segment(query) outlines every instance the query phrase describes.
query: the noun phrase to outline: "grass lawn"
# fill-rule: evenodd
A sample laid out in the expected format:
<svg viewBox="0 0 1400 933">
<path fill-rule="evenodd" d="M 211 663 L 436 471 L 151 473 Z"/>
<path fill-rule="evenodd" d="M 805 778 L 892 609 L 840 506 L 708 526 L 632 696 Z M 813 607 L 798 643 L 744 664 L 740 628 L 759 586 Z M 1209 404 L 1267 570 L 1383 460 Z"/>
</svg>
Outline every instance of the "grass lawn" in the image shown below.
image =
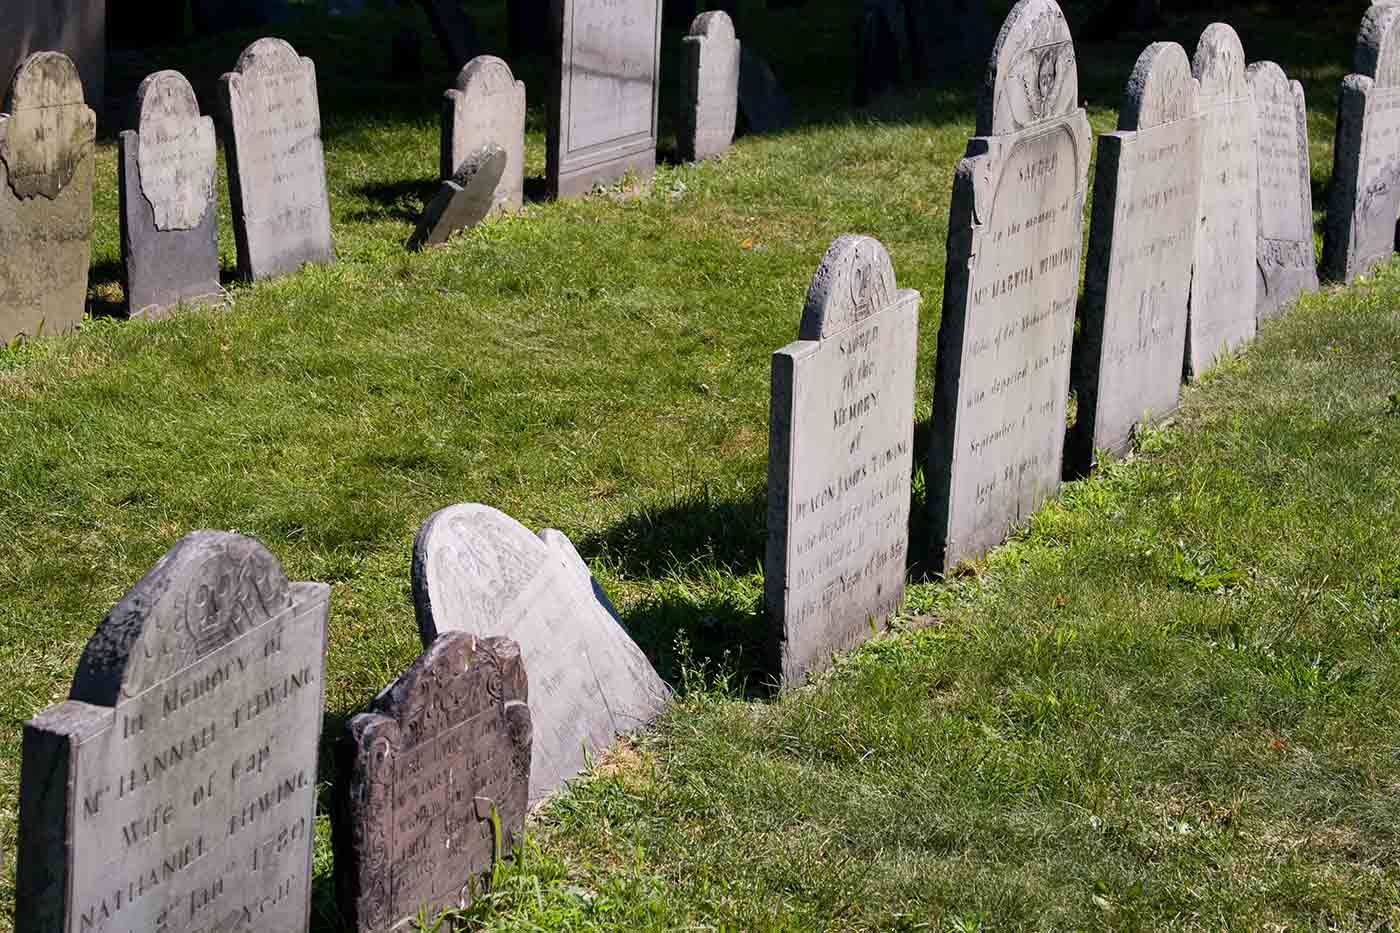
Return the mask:
<svg viewBox="0 0 1400 933">
<path fill-rule="evenodd" d="M 794 97 L 801 125 L 782 135 L 741 140 L 722 161 L 662 168 L 645 196 L 533 204 L 420 256 L 401 249 L 436 173 L 438 97 L 451 76 L 433 46 L 423 82 L 387 81 L 389 7 L 350 21 L 307 15 L 276 30 L 318 63 L 338 264 L 253 287 L 230 283 L 231 306 L 152 324 L 96 318 L 75 335 L 0 350 L 0 761 L 0 848 L 13 853 L 22 722 L 66 693 L 80 651 L 104 613 L 180 535 L 199 527 L 234 529 L 265 541 L 293 578 L 333 583 L 325 742 L 420 650 L 408 591 L 411 537 L 430 512 L 455 501 L 480 501 L 572 536 L 680 699 L 657 728 L 622 745 L 531 822 L 528 852 L 470 912 L 469 924 L 490 929 L 1392 928 L 1400 917 L 1400 264 L 1359 285 L 1306 298 L 1246 353 L 1189 390 L 1175 424 L 1146 436 L 1138 457 L 1076 484 L 968 576 L 913 584 L 906 619 L 811 685 L 773 698 L 760 658 L 769 353 L 793 339 L 806 287 L 828 242 L 845 231 L 875 235 L 889 248 L 901 284 L 923 292 L 918 417 L 928 418 L 952 172 L 972 127 L 974 78 L 850 109 L 853 39 L 841 0 L 814 0 L 800 10 L 746 9 L 740 37 L 768 55 Z M 1275 59 L 1309 91 L 1315 206 L 1324 207 L 1338 83 L 1350 63 L 1359 8 L 1302 21 L 1263 5 L 1230 12 L 1251 59 Z M 1142 46 L 1168 36 L 1193 49 L 1205 12 L 1154 34 L 1079 45 L 1081 88 L 1097 132 L 1113 128 L 1121 89 Z M 101 314 L 119 302 L 115 145 L 99 146 L 92 307 Z M 134 79 L 161 66 L 186 69 L 204 97 L 252 34 L 114 59 Z M 543 61 L 517 66 L 530 91 L 526 177 L 543 175 Z M 328 823 L 321 817 L 313 929 L 335 931 Z M 923 463 L 916 464 L 913 556 L 925 549 Z M 13 859 L 0 879 L 0 928 L 12 925 Z M 674 99 L 676 34 L 668 34 L 663 104 Z M 234 263 L 225 197 L 221 235 L 226 268 Z M 483 31 L 501 41 L 505 22 L 483 15 Z M 335 776 L 323 754 L 323 807 Z"/>
</svg>

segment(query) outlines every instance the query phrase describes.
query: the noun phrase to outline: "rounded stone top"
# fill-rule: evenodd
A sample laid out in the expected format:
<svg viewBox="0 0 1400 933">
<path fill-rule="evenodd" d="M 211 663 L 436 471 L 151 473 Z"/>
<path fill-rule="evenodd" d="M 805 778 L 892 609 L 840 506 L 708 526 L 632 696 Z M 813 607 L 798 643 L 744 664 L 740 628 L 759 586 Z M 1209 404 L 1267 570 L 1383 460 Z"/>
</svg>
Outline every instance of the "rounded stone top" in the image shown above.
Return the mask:
<svg viewBox="0 0 1400 933">
<path fill-rule="evenodd" d="M 8 129 L 0 145 L 0 158 L 6 165 L 10 187 L 18 198 L 44 197 L 53 200 L 68 186 L 83 161 L 91 157 L 95 138 L 95 113 L 85 105 L 80 76 L 72 60 L 61 52 L 45 51 L 28 56 L 16 70 L 7 95 Z"/>
<path fill-rule="evenodd" d="M 1292 87 L 1290 82 L 1281 66 L 1271 61 L 1262 61 L 1251 64 L 1247 69 L 1246 77 L 1255 95 L 1257 100 L 1264 99 L 1279 100 L 1291 95 Z"/>
<path fill-rule="evenodd" d="M 10 113 L 85 103 L 81 80 L 77 67 L 67 55 L 56 51 L 43 51 L 27 56 L 15 71 L 5 101 L 5 109 Z"/>
<path fill-rule="evenodd" d="M 1118 129 L 1124 131 L 1143 130 L 1189 118 L 1197 113 L 1198 83 L 1192 73 L 1191 65 L 1183 48 L 1175 42 L 1155 42 L 1148 46 L 1140 55 L 1130 76 L 1120 111 Z"/>
<path fill-rule="evenodd" d="M 737 39 L 733 21 L 727 13 L 721 10 L 715 10 L 699 13 L 691 24 L 688 35 L 692 37 L 700 37 L 728 42 L 733 42 Z"/>
<path fill-rule="evenodd" d="M 883 244 L 873 237 L 847 234 L 837 238 L 829 247 L 809 287 L 799 329 L 799 340 L 819 340 L 848 328 L 890 304 L 898 294 L 891 260 Z"/>
<path fill-rule="evenodd" d="M 1003 135 L 1071 113 L 1078 107 L 1077 61 L 1068 24 L 1056 0 L 1019 0 L 1002 25 L 989 62 L 978 104 L 977 134 L 981 136 Z"/>
<path fill-rule="evenodd" d="M 270 75 L 300 69 L 303 65 L 303 59 L 288 41 L 274 37 L 265 37 L 257 40 L 244 49 L 237 62 L 235 71 L 242 74 Z"/>
<path fill-rule="evenodd" d="M 1354 56 L 1354 73 L 1373 78 L 1379 87 L 1400 87 L 1400 5 L 1393 2 L 1379 2 L 1371 5 L 1364 16 L 1359 30 Z"/>
<path fill-rule="evenodd" d="M 1192 73 L 1200 83 L 1199 92 L 1202 97 L 1224 97 L 1236 99 L 1246 96 L 1248 91 L 1245 76 L 1247 62 L 1242 44 L 1236 31 L 1226 23 L 1212 23 L 1204 30 L 1199 40 L 1192 62 Z"/>
<path fill-rule="evenodd" d="M 459 72 L 454 84 L 456 90 L 467 92 L 474 89 L 479 89 L 488 93 L 500 92 L 514 87 L 516 80 L 510 67 L 506 61 L 494 55 L 479 55 L 470 60 Z"/>
<path fill-rule="evenodd" d="M 198 103 L 194 90 L 183 74 L 174 70 L 163 70 L 150 75 L 141 82 L 136 93 L 137 125 L 139 129 L 156 120 L 193 120 L 200 116 Z"/>
</svg>

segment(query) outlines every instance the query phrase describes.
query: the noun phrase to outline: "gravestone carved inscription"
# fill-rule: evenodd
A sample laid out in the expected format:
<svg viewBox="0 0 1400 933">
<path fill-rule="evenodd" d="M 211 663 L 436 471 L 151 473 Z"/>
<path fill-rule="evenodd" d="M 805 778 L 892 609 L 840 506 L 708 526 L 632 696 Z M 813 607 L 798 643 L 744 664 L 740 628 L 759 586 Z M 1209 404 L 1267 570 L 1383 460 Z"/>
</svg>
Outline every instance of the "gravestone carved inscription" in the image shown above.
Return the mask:
<svg viewBox="0 0 1400 933">
<path fill-rule="evenodd" d="M 1116 456 L 1126 453 L 1139 424 L 1168 417 L 1177 406 L 1182 378 L 1191 272 L 1198 228 L 1200 138 L 1197 114 L 1197 82 L 1183 48 L 1174 43 L 1156 42 L 1140 55 L 1130 78 L 1117 131 L 1100 136 L 1080 347 L 1076 347 L 1079 411 L 1072 443 L 1075 469 L 1088 471 L 1099 449 Z"/>
<path fill-rule="evenodd" d="M 915 372 L 917 363 L 919 293 L 897 288 L 893 268 L 883 245 L 868 236 L 842 236 L 831 245 L 811 285 L 795 342 L 773 354 L 769 446 L 768 525 L 765 589 L 773 643 L 785 684 L 792 684 L 825 666 L 834 652 L 854 647 L 870 634 L 872 620 L 882 621 L 902 603 L 907 559 L 913 449 Z"/>
<path fill-rule="evenodd" d="M 688 161 L 702 160 L 724 152 L 732 144 L 737 121 L 741 49 L 729 16 L 722 11 L 709 11 L 696 17 L 682 43 L 681 88 L 681 104 L 677 116 L 677 138 L 680 159 Z"/>
<path fill-rule="evenodd" d="M 413 591 L 420 634 L 426 646 L 447 630 L 504 636 L 518 643 L 529 678 L 533 733 L 530 780 L 530 803 L 538 802 L 584 768 L 586 756 L 607 748 L 618 733 L 633 731 L 655 718 L 669 700 L 670 691 L 597 594 L 597 584 L 567 538 L 558 532 L 536 535 L 504 513 L 480 504 L 459 504 L 434 513 L 419 531 L 413 548 Z"/>
<path fill-rule="evenodd" d="M 1283 306 L 1296 296 L 1319 288 L 1313 232 L 1313 211 L 1306 103 L 1302 84 L 1288 79 L 1281 67 L 1271 61 L 1252 64 L 1246 73 L 1252 89 L 1255 111 L 1258 190 L 1257 285 L 1257 317 L 1260 321 L 1277 315 Z"/>
<path fill-rule="evenodd" d="M 1090 148 L 1090 129 L 1085 111 L 1079 107 L 1075 51 L 1064 15 L 1054 0 L 1021 0 L 1012 10 L 998 38 L 978 106 L 977 131 L 957 169 L 952 199 L 942 321 L 940 325 L 928 475 L 932 526 L 931 567 L 944 571 L 986 552 L 1058 490 L 1060 484 Z"/>
<path fill-rule="evenodd" d="M 442 121 L 440 172 L 443 181 L 450 180 L 457 174 L 465 160 L 489 145 L 499 146 L 506 153 L 507 161 L 493 197 L 494 209 L 517 210 L 522 206 L 523 191 L 526 90 L 524 83 L 516 80 L 506 62 L 494 56 L 477 56 L 461 70 L 453 87 L 444 93 Z"/>
<path fill-rule="evenodd" d="M 82 653 L 68 700 L 45 710 L 24 726 L 15 930 L 25 933 L 124 931 L 306 930 L 309 920 L 318 741 L 322 719 L 328 585 L 288 582 L 275 558 L 255 540 L 232 534 L 204 530 L 184 537 L 108 614 Z"/>
<path fill-rule="evenodd" d="M 517 645 L 505 638 L 483 638 L 462 631 L 442 634 L 410 668 L 376 698 L 368 712 L 353 716 L 339 745 L 340 776 L 334 838 L 341 913 L 355 933 L 390 933 L 421 913 L 430 917 L 471 904 L 485 874 L 521 840 L 528 803 L 531 727 L 525 670 Z"/>
</svg>

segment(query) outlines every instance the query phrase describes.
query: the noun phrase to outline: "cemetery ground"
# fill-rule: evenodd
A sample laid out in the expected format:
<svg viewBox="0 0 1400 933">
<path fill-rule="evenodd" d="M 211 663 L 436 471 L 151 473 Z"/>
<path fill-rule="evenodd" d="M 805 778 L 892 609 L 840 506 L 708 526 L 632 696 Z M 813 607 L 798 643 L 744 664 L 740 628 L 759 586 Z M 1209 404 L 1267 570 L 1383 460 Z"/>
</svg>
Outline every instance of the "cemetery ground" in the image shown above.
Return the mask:
<svg viewBox="0 0 1400 933">
<path fill-rule="evenodd" d="M 854 50 L 839 4 L 813 1 L 804 9 L 745 12 L 740 37 L 769 56 L 796 101 L 800 126 L 782 135 L 742 140 L 722 161 L 663 168 L 643 196 L 534 204 L 418 256 L 401 246 L 436 179 L 438 98 L 451 75 L 433 49 L 421 83 L 387 81 L 387 11 L 348 21 L 307 16 L 278 31 L 317 63 L 338 264 L 250 287 L 229 282 L 232 304 L 149 325 L 101 317 L 119 303 L 115 145 L 99 146 L 92 304 L 100 314 L 77 335 L 0 350 L 0 846 L 13 853 L 22 722 L 65 694 L 80 650 L 103 614 L 181 534 L 200 527 L 235 529 L 265 541 L 293 579 L 333 583 L 324 750 L 354 714 L 420 652 L 408 586 L 412 534 L 433 510 L 475 500 L 574 537 L 638 641 L 680 692 L 672 711 L 535 816 L 524 862 L 507 866 L 467 919 L 488 929 L 1383 928 L 1400 920 L 1400 265 L 1304 299 L 1247 351 L 1190 389 L 1173 424 L 1141 436 L 1137 457 L 1070 486 L 1007 545 L 948 581 L 917 579 L 896 632 L 845 658 L 812 684 L 775 697 L 760 653 L 769 354 L 793 339 L 806 287 L 829 241 L 842 232 L 870 233 L 888 246 L 901 284 L 922 291 L 913 555 L 925 552 L 923 470 L 952 172 L 971 131 L 974 77 L 849 109 Z M 1229 11 L 1251 60 L 1276 59 L 1308 89 L 1316 209 L 1330 165 L 1337 83 L 1349 66 L 1356 15 L 1306 23 L 1261 9 Z M 1207 16 L 1077 49 L 1083 90 L 1096 131 L 1110 130 L 1132 61 L 1151 38 L 1173 38 L 1192 49 Z M 185 69 L 210 112 L 212 83 L 253 35 L 153 52 L 134 70 Z M 323 752 L 314 930 L 335 930 L 327 817 L 332 757 Z M 543 61 L 515 68 L 530 88 L 526 179 L 543 175 Z M 10 925 L 14 864 L 7 858 L 0 893 L 0 927 Z M 234 266 L 226 196 L 221 211 L 223 265 Z"/>
</svg>

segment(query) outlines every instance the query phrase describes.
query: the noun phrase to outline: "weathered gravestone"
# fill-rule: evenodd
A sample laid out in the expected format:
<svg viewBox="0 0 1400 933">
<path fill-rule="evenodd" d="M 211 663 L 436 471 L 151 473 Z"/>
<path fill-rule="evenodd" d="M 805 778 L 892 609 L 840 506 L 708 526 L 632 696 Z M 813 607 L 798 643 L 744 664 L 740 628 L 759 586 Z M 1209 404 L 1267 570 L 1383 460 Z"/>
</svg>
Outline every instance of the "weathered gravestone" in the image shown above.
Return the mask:
<svg viewBox="0 0 1400 933">
<path fill-rule="evenodd" d="M 857 105 L 865 105 L 897 86 L 903 78 L 901 63 L 908 58 L 909 45 L 905 10 L 900 0 L 863 0 L 860 28 L 861 52 L 857 65 L 854 97 Z"/>
<path fill-rule="evenodd" d="M 161 71 L 142 80 L 136 95 L 137 130 L 124 131 L 119 138 L 119 191 L 124 282 L 129 314 L 144 317 L 160 317 L 185 301 L 195 302 L 219 295 L 219 260 L 217 234 L 216 157 L 215 127 L 211 118 L 200 116 L 195 93 L 187 80 L 177 71 Z"/>
<path fill-rule="evenodd" d="M 677 139 L 680 159 L 687 161 L 702 160 L 724 152 L 732 145 L 737 121 L 740 60 L 740 44 L 735 35 L 733 23 L 724 11 L 710 11 L 696 17 L 682 43 L 681 88 L 681 104 L 677 117 Z"/>
<path fill-rule="evenodd" d="M 472 227 L 481 222 L 493 209 L 498 184 L 508 162 L 506 152 L 495 144 L 489 144 L 463 161 L 456 175 L 441 184 L 439 190 L 427 205 L 415 231 L 406 244 L 408 250 L 419 250 L 425 246 L 442 245 L 454 232 Z"/>
<path fill-rule="evenodd" d="M 224 123 L 229 131 L 227 155 L 231 200 L 240 274 L 247 279 L 258 279 L 293 272 L 305 263 L 330 263 L 334 256 L 315 67 L 311 60 L 299 56 L 290 44 L 279 38 L 260 38 L 241 54 L 236 69 L 221 78 L 221 101 Z"/>
<path fill-rule="evenodd" d="M 791 104 L 775 74 L 765 59 L 746 45 L 741 50 L 738 95 L 738 115 L 746 132 L 755 135 L 779 131 L 789 126 L 792 121 Z"/>
<path fill-rule="evenodd" d="M 1289 80 L 1281 68 L 1271 61 L 1252 64 L 1247 73 L 1254 97 L 1258 188 L 1258 213 L 1256 309 L 1259 321 L 1275 316 L 1285 304 L 1301 293 L 1316 291 L 1319 287 L 1314 244 L 1310 157 L 1305 96 L 1301 83 Z"/>
<path fill-rule="evenodd" d="M 1090 129 L 1084 109 L 1078 107 L 1077 59 L 1067 23 L 1055 0 L 1021 0 L 1011 11 L 999 35 L 978 106 L 977 132 L 955 174 L 947 248 L 943 317 L 940 325 L 928 476 L 932 522 L 931 567 L 942 571 L 985 552 L 1059 490 L 1090 151 Z"/>
<path fill-rule="evenodd" d="M 584 767 L 586 756 L 609 746 L 618 733 L 635 730 L 653 719 L 665 706 L 670 692 L 642 653 L 595 594 L 596 583 L 566 537 L 557 533 L 537 536 L 505 514 L 478 503 L 452 506 L 431 516 L 419 532 L 414 545 L 413 589 L 420 634 L 426 646 L 446 630 L 501 635 L 518 643 L 529 675 L 533 736 L 530 781 L 530 803 L 538 802 Z"/>
<path fill-rule="evenodd" d="M 994 37 L 984 8 L 986 0 L 905 0 L 912 69 L 915 80 L 923 81 L 960 75 L 970 67 L 985 63 L 992 46 Z"/>
<path fill-rule="evenodd" d="M 630 174 L 645 182 L 655 173 L 658 89 L 661 36 L 661 0 L 551 0 L 551 18 L 560 25 L 560 47 L 555 57 L 547 136 L 547 189 L 552 198 L 586 194 L 597 185 L 611 184 Z"/>
<path fill-rule="evenodd" d="M 464 631 L 442 634 L 412 666 L 374 700 L 369 711 L 352 717 L 338 748 L 339 774 L 334 830 L 337 883 L 342 916 L 354 933 L 384 933 L 402 929 L 421 912 L 434 918 L 444 910 L 467 907 L 495 863 L 521 841 L 528 802 L 531 732 L 526 673 L 517 644 L 503 638 L 479 638 Z"/>
<path fill-rule="evenodd" d="M 427 15 L 433 30 L 452 68 L 460 69 L 481 53 L 481 43 L 474 23 L 462 7 L 461 0 L 420 0 L 421 5 Z"/>
<path fill-rule="evenodd" d="M 769 437 L 768 528 L 765 587 L 772 639 L 784 682 L 791 685 L 826 665 L 833 653 L 856 646 L 902 602 L 905 582 L 913 458 L 914 386 L 918 344 L 919 292 L 897 288 L 891 261 L 882 244 L 866 236 L 842 236 L 830 246 L 810 287 L 799 327 L 799 340 L 773 354 Z"/>
<path fill-rule="evenodd" d="M 323 709 L 324 657 L 330 589 L 325 584 L 288 583 L 277 561 L 258 541 L 237 535 L 203 530 L 184 537 L 111 611 L 83 650 L 68 701 L 52 706 L 25 724 L 21 773 L 16 933 L 247 930 L 305 931 L 309 920 L 318 745 Z"/>
<path fill-rule="evenodd" d="M 1232 352 L 1254 337 L 1256 326 L 1257 171 L 1254 150 L 1254 107 L 1246 77 L 1244 52 L 1236 32 L 1226 24 L 1214 23 L 1202 33 L 1192 63 L 1192 73 L 1199 83 L 1200 180 L 1198 221 L 1189 305 L 1186 370 L 1191 379 L 1199 376 L 1221 356 Z"/>
<path fill-rule="evenodd" d="M 1119 131 L 1100 136 L 1080 344 L 1076 349 L 1079 412 L 1072 443 L 1074 468 L 1087 472 L 1100 449 L 1118 457 L 1127 451 L 1140 422 L 1167 417 L 1176 408 L 1181 387 L 1191 273 L 1199 224 L 1200 135 L 1197 114 L 1197 82 L 1183 48 L 1174 43 L 1155 42 L 1137 59 L 1120 112 Z"/>
<path fill-rule="evenodd" d="M 489 145 L 499 146 L 506 153 L 507 162 L 494 194 L 494 205 L 501 210 L 517 210 L 522 206 L 523 190 L 526 89 L 524 83 L 515 79 L 508 65 L 495 56 L 479 56 L 467 64 L 459 73 L 454 87 L 444 93 L 441 128 L 440 173 L 443 180 L 453 179 L 467 158 Z"/>
<path fill-rule="evenodd" d="M 1345 282 L 1367 273 L 1394 253 L 1397 236 L 1397 217 L 1400 213 L 1400 3 L 1375 3 L 1366 12 L 1359 30 L 1352 73 L 1342 81 L 1324 238 L 1323 273 L 1331 280 Z"/>
<path fill-rule="evenodd" d="M 27 58 L 14 74 L 0 119 L 0 345 L 19 337 L 68 331 L 81 321 L 86 305 L 90 248 L 95 131 L 95 114 L 85 105 L 82 85 L 73 62 L 60 52 L 39 52 Z"/>
</svg>

